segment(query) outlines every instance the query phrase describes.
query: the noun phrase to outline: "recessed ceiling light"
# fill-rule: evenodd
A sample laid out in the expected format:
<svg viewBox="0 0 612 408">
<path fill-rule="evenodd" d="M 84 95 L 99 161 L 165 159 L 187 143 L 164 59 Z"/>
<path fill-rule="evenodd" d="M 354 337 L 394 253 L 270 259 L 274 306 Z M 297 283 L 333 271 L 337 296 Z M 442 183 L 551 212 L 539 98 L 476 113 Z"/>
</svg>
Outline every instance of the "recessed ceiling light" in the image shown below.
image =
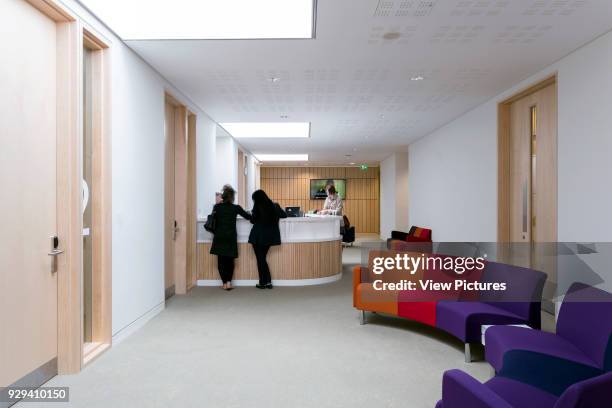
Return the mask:
<svg viewBox="0 0 612 408">
<path fill-rule="evenodd" d="M 354 162 L 350 162 L 349 165 L 354 165 L 357 163 Z"/>
<path fill-rule="evenodd" d="M 415 76 L 410 78 L 412 82 L 413 81 L 421 81 L 425 79 L 424 77 L 419 75 L 420 76 Z"/>
<path fill-rule="evenodd" d="M 401 37 L 401 33 L 397 32 L 388 32 L 383 35 L 383 39 L 388 40 L 395 40 L 400 38 Z"/>
<path fill-rule="evenodd" d="M 175 0 L 171 2 L 165 1 L 137 0 L 79 0 L 123 39 L 301 39 L 309 39 L 314 37 L 315 13 L 314 0 L 223 0 Z"/>
<path fill-rule="evenodd" d="M 310 135 L 310 122 L 238 122 L 236 123 L 221 123 L 220 125 L 235 138 L 308 138 Z"/>
<path fill-rule="evenodd" d="M 255 153 L 254 155 L 258 160 L 263 162 L 280 161 L 308 161 L 310 155 L 306 154 L 261 154 Z"/>
</svg>

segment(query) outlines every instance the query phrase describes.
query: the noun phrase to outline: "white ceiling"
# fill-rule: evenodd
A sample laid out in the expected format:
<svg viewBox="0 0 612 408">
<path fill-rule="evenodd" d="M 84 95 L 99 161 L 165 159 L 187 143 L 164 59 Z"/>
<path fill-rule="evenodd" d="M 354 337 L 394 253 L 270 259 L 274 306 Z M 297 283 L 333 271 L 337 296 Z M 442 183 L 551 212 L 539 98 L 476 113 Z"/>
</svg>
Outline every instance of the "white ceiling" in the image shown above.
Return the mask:
<svg viewBox="0 0 612 408">
<path fill-rule="evenodd" d="M 612 2 L 608 0 L 395 0 L 318 0 L 316 40 L 222 40 L 128 41 L 131 47 L 218 122 L 292 121 L 311 122 L 311 139 L 240 139 L 240 144 L 255 153 L 308 153 L 313 163 L 377 162 L 395 151 L 406 149 L 406 145 L 531 75 L 612 28 Z M 383 34 L 397 31 L 402 35 L 396 40 L 383 40 Z M 411 81 L 412 76 L 424 76 L 424 81 Z M 278 77 L 281 81 L 271 82 L 270 77 Z"/>
</svg>

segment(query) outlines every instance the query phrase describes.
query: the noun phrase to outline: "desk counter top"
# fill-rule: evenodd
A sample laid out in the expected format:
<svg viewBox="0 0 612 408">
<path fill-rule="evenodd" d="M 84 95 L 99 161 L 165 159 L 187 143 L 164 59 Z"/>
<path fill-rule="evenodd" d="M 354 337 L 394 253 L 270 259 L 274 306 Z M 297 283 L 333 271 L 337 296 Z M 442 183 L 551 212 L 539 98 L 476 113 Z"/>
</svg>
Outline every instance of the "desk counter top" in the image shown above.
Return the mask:
<svg viewBox="0 0 612 408">
<path fill-rule="evenodd" d="M 281 242 L 286 243 L 313 242 L 319 242 L 341 240 L 340 229 L 342 217 L 338 216 L 308 216 L 304 217 L 298 217 L 281 219 L 279 223 L 279 227 L 281 234 Z M 252 224 L 246 219 L 239 217 L 237 220 L 238 243 L 247 243 Z M 197 232 L 197 242 L 200 243 L 212 242 L 212 234 L 204 229 L 205 221 L 198 221 Z"/>
</svg>

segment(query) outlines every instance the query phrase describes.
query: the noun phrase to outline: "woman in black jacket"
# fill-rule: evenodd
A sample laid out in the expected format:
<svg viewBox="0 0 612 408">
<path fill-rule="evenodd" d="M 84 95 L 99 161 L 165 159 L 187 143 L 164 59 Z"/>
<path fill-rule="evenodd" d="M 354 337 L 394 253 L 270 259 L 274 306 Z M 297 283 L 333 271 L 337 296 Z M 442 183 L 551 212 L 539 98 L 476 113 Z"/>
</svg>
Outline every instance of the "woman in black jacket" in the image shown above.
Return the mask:
<svg viewBox="0 0 612 408">
<path fill-rule="evenodd" d="M 251 219 L 251 216 L 240 206 L 234 204 L 235 194 L 235 190 L 229 185 L 224 185 L 221 196 L 222 201 L 213 207 L 213 212 L 215 219 L 215 225 L 214 236 L 211 248 L 210 253 L 218 256 L 218 267 L 219 273 L 223 282 L 223 289 L 228 290 L 234 289 L 231 284 L 234 268 L 234 259 L 238 257 L 238 253 L 236 223 L 236 218 L 238 214 L 247 219 Z"/>
<path fill-rule="evenodd" d="M 268 288 L 272 290 L 271 275 L 266 259 L 267 254 L 271 246 L 280 245 L 281 241 L 279 226 L 279 219 L 287 217 L 286 213 L 282 210 L 278 204 L 273 202 L 263 190 L 257 190 L 251 195 L 254 203 L 252 212 L 251 223 L 254 224 L 249 235 L 249 241 L 252 245 L 256 256 L 259 276 L 259 283 L 255 286 L 260 289 Z"/>
</svg>

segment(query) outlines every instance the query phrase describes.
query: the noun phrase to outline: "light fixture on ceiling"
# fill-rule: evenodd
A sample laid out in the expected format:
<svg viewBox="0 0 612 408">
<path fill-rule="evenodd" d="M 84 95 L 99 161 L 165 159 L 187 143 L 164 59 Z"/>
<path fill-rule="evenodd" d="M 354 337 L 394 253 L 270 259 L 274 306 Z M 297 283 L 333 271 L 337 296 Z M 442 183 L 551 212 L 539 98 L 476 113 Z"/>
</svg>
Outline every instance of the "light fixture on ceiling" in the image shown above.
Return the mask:
<svg viewBox="0 0 612 408">
<path fill-rule="evenodd" d="M 357 163 L 354 162 L 350 162 L 349 165 L 354 165 Z"/>
<path fill-rule="evenodd" d="M 266 79 L 269 80 L 267 81 L 274 83 L 275 83 L 279 82 L 281 78 L 279 77 L 271 77 Z"/>
<path fill-rule="evenodd" d="M 280 118 L 283 119 L 288 119 L 289 116 L 287 115 L 280 115 Z"/>
<path fill-rule="evenodd" d="M 388 40 L 395 40 L 400 38 L 401 37 L 401 33 L 397 32 L 388 32 L 384 34 L 383 35 L 383 39 Z"/>
<path fill-rule="evenodd" d="M 220 125 L 235 138 L 306 138 L 310 137 L 310 122 L 236 122 L 234 123 L 221 123 Z"/>
<path fill-rule="evenodd" d="M 258 160 L 262 162 L 285 161 L 309 161 L 309 154 L 264 154 L 254 153 L 254 155 Z"/>
<path fill-rule="evenodd" d="M 166 1 L 134 0 L 78 0 L 106 24 L 124 40 L 167 39 L 305 39 L 314 38 L 316 6 L 314 0 L 224 0 L 175 0 L 171 3 Z"/>
<path fill-rule="evenodd" d="M 409 79 L 412 81 L 421 81 L 425 79 L 423 76 L 419 75 L 415 76 L 414 76 Z"/>
</svg>

